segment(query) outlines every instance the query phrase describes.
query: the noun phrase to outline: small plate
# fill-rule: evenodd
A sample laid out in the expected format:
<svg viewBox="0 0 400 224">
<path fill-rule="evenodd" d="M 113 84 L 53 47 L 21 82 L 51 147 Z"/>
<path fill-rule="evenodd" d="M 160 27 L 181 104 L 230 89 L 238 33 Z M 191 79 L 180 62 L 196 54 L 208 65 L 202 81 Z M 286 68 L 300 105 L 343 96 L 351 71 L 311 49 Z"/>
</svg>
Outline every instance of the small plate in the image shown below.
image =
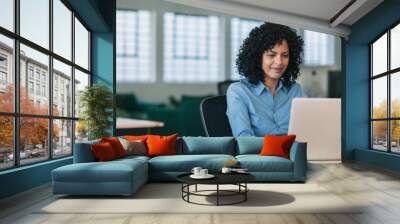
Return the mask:
<svg viewBox="0 0 400 224">
<path fill-rule="evenodd" d="M 210 179 L 216 177 L 214 175 L 210 174 L 202 176 L 200 175 L 196 175 L 192 174 L 191 176 L 190 174 L 190 178 L 197 179 Z"/>
</svg>

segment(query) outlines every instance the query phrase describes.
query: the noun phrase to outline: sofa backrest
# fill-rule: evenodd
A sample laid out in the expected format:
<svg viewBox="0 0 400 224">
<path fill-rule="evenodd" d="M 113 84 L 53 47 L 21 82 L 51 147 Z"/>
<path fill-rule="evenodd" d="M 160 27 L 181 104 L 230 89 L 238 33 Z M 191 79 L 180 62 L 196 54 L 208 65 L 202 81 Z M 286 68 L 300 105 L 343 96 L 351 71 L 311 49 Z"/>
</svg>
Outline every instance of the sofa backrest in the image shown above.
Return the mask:
<svg viewBox="0 0 400 224">
<path fill-rule="evenodd" d="M 236 155 L 251 154 L 259 154 L 263 146 L 264 140 L 264 138 L 262 137 L 237 137 L 236 140 L 237 144 L 236 145 Z"/>
<path fill-rule="evenodd" d="M 94 140 L 92 141 L 83 142 L 79 143 L 75 143 L 74 151 L 73 156 L 73 163 L 77 163 L 94 162 L 96 161 L 94 155 L 91 150 L 91 145 L 100 143 L 100 140 Z"/>
<path fill-rule="evenodd" d="M 191 155 L 196 154 L 220 154 L 235 155 L 235 141 L 233 137 L 182 137 L 177 143 L 177 154 L 187 154 Z"/>
<path fill-rule="evenodd" d="M 180 155 L 185 154 L 189 155 L 204 154 L 221 154 L 232 155 L 255 154 L 259 154 L 263 146 L 264 138 L 262 137 L 237 137 L 236 139 L 233 137 L 179 137 L 176 143 L 177 154 Z M 95 144 L 100 142 L 99 140 L 95 140 L 82 143 L 76 143 L 74 151 L 74 163 L 90 162 L 94 162 L 95 158 L 91 150 L 90 145 Z"/>
</svg>

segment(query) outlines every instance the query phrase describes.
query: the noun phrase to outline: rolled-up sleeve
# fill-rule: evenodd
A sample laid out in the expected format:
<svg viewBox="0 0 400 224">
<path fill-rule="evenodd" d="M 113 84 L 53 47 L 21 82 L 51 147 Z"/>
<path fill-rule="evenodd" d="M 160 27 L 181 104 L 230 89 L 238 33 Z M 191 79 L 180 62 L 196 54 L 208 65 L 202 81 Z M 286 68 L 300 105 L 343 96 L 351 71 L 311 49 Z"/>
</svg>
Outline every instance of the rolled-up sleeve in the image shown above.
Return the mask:
<svg viewBox="0 0 400 224">
<path fill-rule="evenodd" d="M 240 91 L 233 83 L 227 90 L 227 111 L 226 113 L 228 117 L 232 132 L 235 137 L 244 136 L 256 136 L 251 126 L 250 121 L 248 109 L 246 104 L 244 101 Z"/>
</svg>

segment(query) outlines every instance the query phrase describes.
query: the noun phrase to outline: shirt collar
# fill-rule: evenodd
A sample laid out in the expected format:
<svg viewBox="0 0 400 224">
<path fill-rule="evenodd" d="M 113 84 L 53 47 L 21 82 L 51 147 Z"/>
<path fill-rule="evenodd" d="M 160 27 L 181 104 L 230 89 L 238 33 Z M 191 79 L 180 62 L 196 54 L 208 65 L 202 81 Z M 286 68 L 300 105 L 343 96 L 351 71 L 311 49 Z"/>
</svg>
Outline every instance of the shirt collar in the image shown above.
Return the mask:
<svg viewBox="0 0 400 224">
<path fill-rule="evenodd" d="M 261 81 L 259 81 L 254 87 L 255 92 L 257 95 L 261 95 L 264 90 L 269 91 Z M 279 92 L 281 89 L 284 90 L 283 92 L 287 93 L 288 91 L 287 87 L 284 86 L 282 80 L 280 79 L 278 83 L 278 85 L 276 91 L 277 92 Z"/>
</svg>

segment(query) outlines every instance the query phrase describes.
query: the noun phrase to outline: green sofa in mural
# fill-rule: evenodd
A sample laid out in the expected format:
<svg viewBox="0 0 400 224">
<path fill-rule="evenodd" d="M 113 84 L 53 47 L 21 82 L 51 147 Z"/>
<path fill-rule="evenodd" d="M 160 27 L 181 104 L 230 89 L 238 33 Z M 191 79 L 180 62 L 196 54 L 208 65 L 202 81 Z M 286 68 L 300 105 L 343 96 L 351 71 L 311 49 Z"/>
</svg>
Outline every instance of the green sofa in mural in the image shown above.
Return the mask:
<svg viewBox="0 0 400 224">
<path fill-rule="evenodd" d="M 130 118 L 151 120 L 164 122 L 164 127 L 160 128 L 153 128 L 151 131 L 152 134 L 167 135 L 177 133 L 181 136 L 205 136 L 201 120 L 200 109 L 200 104 L 203 99 L 211 96 L 212 95 L 196 96 L 188 96 L 186 95 L 182 96 L 180 101 L 174 103 L 174 105 L 169 104 L 144 102 L 139 101 L 133 93 L 127 94 L 117 94 L 116 100 L 117 113 L 117 117 L 126 117 Z M 138 134 L 147 134 L 148 130 L 146 129 L 121 129 L 117 130 L 117 135 Z"/>
</svg>

